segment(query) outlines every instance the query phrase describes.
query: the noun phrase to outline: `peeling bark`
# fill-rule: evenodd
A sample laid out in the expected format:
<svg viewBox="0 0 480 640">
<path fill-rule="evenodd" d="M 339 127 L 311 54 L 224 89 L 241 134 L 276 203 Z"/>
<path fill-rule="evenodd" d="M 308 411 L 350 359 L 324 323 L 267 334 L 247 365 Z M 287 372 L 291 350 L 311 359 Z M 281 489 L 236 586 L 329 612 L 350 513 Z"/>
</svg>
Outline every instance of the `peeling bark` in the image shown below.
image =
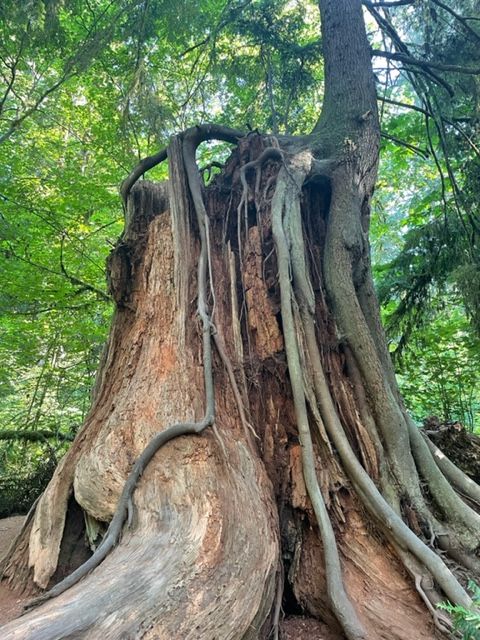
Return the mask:
<svg viewBox="0 0 480 640">
<path fill-rule="evenodd" d="M 200 637 L 195 629 L 199 625 L 206 637 L 251 638 L 251 625 L 260 627 L 268 614 L 274 594 L 278 555 L 278 526 L 270 483 L 261 464 L 245 444 L 238 417 L 230 408 L 235 405 L 227 382 L 217 402 L 217 423 L 228 458 L 212 435 L 184 437 L 164 447 L 146 470 L 134 494 L 135 514 L 133 526 L 124 532 L 122 540 L 96 571 L 53 601 L 32 612 L 3 629 L 2 636 L 50 638 L 61 632 L 63 637 L 136 637 L 166 637 Z M 169 215 L 150 210 L 149 197 L 155 188 L 145 183 L 136 188 L 143 192 L 132 219 L 150 218 L 143 260 L 137 266 L 128 307 L 119 308 L 113 329 L 101 387 L 85 429 L 95 430 L 95 442 L 77 455 L 73 481 L 75 499 L 86 512 L 100 521 L 110 520 L 130 466 L 156 431 L 179 419 L 196 420 L 202 411 L 202 362 L 191 335 L 183 352 L 176 348 L 178 328 L 173 280 L 173 249 Z M 48 510 L 60 513 L 60 506 L 51 502 L 50 495 L 57 496 L 62 473 L 60 468 L 42 499 L 45 506 L 38 511 L 30 538 L 31 561 L 35 583 L 44 587 L 55 571 L 61 531 L 49 528 Z M 68 452 L 62 468 L 68 466 L 76 451 Z M 34 544 L 49 551 L 47 558 Z M 189 333 L 196 333 L 191 317 Z M 249 513 L 248 522 L 239 516 Z M 74 602 L 75 616 L 69 614 Z M 122 614 L 128 602 L 128 614 Z"/>
</svg>

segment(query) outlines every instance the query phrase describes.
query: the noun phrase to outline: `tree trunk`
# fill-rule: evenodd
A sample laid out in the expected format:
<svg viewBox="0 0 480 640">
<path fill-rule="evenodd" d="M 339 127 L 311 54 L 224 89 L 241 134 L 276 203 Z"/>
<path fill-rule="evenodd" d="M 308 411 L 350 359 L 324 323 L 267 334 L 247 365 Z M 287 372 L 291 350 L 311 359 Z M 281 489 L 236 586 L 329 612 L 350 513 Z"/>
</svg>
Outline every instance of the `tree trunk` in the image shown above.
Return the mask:
<svg viewBox="0 0 480 640">
<path fill-rule="evenodd" d="M 325 624 L 336 637 L 400 640 L 435 637 L 433 624 L 446 625 L 433 606 L 444 598 L 469 607 L 469 597 L 447 566 L 449 556 L 476 572 L 475 550 L 479 543 L 478 487 L 455 467 L 441 468 L 425 440 L 409 420 L 400 397 L 381 328 L 369 261 L 368 229 L 369 203 L 375 182 L 379 134 L 374 83 L 360 5 L 357 0 L 321 0 L 326 92 L 323 114 L 311 136 L 278 139 L 253 133 L 238 140 L 239 133 L 208 126 L 191 129 L 173 140 L 167 151 L 143 162 L 123 187 L 128 199 L 126 230 L 109 262 L 110 283 L 117 309 L 89 416 L 4 564 L 4 576 L 16 589 L 52 589 L 35 603 L 39 606 L 2 628 L 2 638 L 140 638 L 251 639 L 302 637 L 301 623 L 294 637 L 295 615 L 309 616 L 305 638 L 326 637 Z M 239 142 L 221 174 L 204 190 L 193 157 L 201 140 L 214 137 Z M 169 156 L 170 184 L 133 183 L 150 165 Z M 79 551 L 80 508 L 85 516 L 85 530 L 92 545 L 104 540 L 87 562 Z M 445 563 L 434 550 L 447 551 Z"/>
</svg>

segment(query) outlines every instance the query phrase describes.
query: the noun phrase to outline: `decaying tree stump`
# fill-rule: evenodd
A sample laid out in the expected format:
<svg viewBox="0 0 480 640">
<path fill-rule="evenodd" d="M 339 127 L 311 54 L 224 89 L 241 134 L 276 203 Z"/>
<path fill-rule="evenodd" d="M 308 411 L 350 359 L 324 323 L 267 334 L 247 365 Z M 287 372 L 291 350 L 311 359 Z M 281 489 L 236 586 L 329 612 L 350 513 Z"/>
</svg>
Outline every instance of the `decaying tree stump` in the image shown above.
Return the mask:
<svg viewBox="0 0 480 640">
<path fill-rule="evenodd" d="M 287 636 L 300 612 L 307 617 L 306 628 L 318 632 L 319 619 L 334 633 L 352 640 L 428 640 L 449 624 L 434 607 L 441 598 L 470 607 L 470 598 L 451 569 L 459 563 L 478 573 L 480 488 L 440 453 L 411 422 L 399 394 L 380 322 L 371 273 L 368 239 L 369 204 L 375 183 L 379 143 L 375 87 L 359 0 L 320 0 L 327 86 L 322 114 L 312 134 L 293 138 L 247 134 L 214 125 L 194 127 L 174 138 L 167 149 L 141 162 L 121 189 L 127 204 L 126 230 L 109 262 L 110 285 L 117 307 L 90 414 L 4 564 L 4 577 L 16 588 L 47 590 L 28 613 L 1 629 L 2 639 L 50 640 L 59 638 L 240 640 Z M 213 138 L 237 144 L 221 173 L 205 189 L 194 159 L 197 145 Z M 80 508 L 85 515 L 86 532 L 96 551 L 71 574 L 76 557 L 68 524 Z M 169 158 L 169 186 L 136 181 L 149 167 Z M 68 556 L 68 569 L 58 564 Z"/>
</svg>

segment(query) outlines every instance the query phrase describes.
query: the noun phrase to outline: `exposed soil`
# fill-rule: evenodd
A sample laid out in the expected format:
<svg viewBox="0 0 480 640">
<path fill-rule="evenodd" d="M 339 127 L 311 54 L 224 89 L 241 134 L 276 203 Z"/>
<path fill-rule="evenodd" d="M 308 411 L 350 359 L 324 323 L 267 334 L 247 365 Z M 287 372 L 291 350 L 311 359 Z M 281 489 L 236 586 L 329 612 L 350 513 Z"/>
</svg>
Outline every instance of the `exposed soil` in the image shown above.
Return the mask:
<svg viewBox="0 0 480 640">
<path fill-rule="evenodd" d="M 0 583 L 0 625 L 5 623 L 13 619 L 18 616 L 22 609 L 23 604 L 28 598 L 28 596 L 22 596 L 13 592 L 7 587 L 5 583 Z M 19 532 L 24 520 L 24 516 L 15 516 L 0 520 L 0 560 L 4 557 L 14 539 Z"/>
<path fill-rule="evenodd" d="M 284 620 L 281 626 L 282 634 L 281 636 L 282 640 L 342 640 L 344 636 L 335 634 L 324 624 L 311 618 L 306 618 L 299 616 L 292 616 Z"/>
</svg>

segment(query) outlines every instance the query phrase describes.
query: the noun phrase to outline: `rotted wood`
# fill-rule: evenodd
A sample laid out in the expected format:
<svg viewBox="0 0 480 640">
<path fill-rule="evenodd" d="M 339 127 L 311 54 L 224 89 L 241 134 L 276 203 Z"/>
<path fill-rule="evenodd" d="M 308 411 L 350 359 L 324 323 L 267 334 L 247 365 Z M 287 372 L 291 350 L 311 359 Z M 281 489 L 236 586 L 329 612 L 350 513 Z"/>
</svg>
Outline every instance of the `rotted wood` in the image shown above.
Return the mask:
<svg viewBox="0 0 480 640">
<path fill-rule="evenodd" d="M 473 480 L 480 485 L 480 436 L 470 432 L 460 422 L 441 423 L 436 417 L 431 417 L 425 421 L 424 428 L 425 433 L 440 450 L 457 466 Z"/>
</svg>

